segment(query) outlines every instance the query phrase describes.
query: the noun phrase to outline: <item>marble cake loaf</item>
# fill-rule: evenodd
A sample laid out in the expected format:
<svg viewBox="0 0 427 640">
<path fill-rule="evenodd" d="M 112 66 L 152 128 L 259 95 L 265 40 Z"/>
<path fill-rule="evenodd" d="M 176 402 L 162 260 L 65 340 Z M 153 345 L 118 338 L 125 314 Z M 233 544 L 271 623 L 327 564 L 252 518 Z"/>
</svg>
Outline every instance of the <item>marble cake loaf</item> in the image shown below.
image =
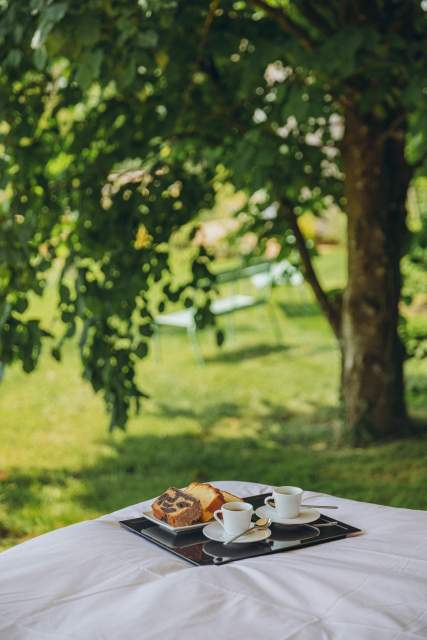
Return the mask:
<svg viewBox="0 0 427 640">
<path fill-rule="evenodd" d="M 199 521 L 202 514 L 202 510 L 200 500 L 182 490 L 178 489 L 174 487 L 170 487 L 154 501 L 151 507 L 153 513 L 157 518 L 165 521 L 172 526 L 179 527 L 189 525 Z"/>
</svg>

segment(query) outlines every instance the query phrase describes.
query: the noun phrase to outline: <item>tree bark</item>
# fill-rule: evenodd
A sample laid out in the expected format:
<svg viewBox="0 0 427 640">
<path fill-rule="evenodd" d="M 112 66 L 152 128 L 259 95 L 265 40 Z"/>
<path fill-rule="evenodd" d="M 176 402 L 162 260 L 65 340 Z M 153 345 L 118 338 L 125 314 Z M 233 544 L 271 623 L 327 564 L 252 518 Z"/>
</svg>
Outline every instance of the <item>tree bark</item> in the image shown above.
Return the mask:
<svg viewBox="0 0 427 640">
<path fill-rule="evenodd" d="M 388 136 L 381 125 L 358 116 L 350 110 L 346 114 L 346 127 L 343 146 L 348 222 L 348 282 L 343 301 L 341 331 L 342 369 L 342 394 L 344 406 L 346 432 L 351 441 L 358 444 L 371 440 L 397 436 L 403 432 L 407 418 L 404 393 L 403 370 L 404 350 L 398 335 L 399 304 L 401 287 L 400 261 L 406 237 L 406 198 L 410 177 L 410 170 L 405 162 L 403 135 Z"/>
</svg>

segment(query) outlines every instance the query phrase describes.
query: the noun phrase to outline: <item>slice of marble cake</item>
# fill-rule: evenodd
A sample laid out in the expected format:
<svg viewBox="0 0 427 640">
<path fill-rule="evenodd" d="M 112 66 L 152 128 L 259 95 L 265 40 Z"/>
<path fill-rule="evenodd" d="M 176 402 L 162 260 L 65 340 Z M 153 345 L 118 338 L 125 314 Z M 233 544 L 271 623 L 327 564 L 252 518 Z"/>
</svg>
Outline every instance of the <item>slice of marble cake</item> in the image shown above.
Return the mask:
<svg viewBox="0 0 427 640">
<path fill-rule="evenodd" d="M 199 521 L 202 514 L 202 510 L 200 500 L 182 490 L 178 489 L 174 487 L 170 487 L 154 501 L 151 507 L 154 516 L 166 522 L 170 525 L 176 527 L 180 527 L 189 525 Z"/>
</svg>

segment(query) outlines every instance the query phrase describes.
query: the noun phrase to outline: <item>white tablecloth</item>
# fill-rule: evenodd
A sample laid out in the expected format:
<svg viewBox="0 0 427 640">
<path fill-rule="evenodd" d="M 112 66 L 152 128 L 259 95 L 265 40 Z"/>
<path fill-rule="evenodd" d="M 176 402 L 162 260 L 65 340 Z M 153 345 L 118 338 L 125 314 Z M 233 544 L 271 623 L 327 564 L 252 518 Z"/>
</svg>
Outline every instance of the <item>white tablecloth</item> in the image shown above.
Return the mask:
<svg viewBox="0 0 427 640">
<path fill-rule="evenodd" d="M 331 501 L 340 506 L 339 519 L 364 529 L 365 535 L 298 550 L 236 562 L 222 566 L 195 567 L 121 528 L 116 521 L 140 515 L 141 505 L 131 506 L 113 514 L 58 530 L 29 541 L 0 554 L 0 640 L 103 640 L 110 639 L 263 640 L 361 640 L 413 640 L 427 637 L 427 512 L 386 507 L 307 492 L 304 499 L 320 504 Z M 250 483 L 216 482 L 218 486 L 243 496 L 263 492 L 267 487 Z"/>
</svg>

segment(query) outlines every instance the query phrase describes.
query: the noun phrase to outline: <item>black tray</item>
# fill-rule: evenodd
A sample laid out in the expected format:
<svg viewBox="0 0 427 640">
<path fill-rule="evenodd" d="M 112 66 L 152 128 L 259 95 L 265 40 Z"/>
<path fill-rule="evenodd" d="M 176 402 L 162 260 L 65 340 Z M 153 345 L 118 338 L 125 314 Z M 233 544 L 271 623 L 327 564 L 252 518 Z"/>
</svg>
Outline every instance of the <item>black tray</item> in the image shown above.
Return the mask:
<svg viewBox="0 0 427 640">
<path fill-rule="evenodd" d="M 197 566 L 217 565 L 247 558 L 287 551 L 332 541 L 360 534 L 361 530 L 330 517 L 323 515 L 316 521 L 307 525 L 291 527 L 272 524 L 270 528 L 272 533 L 271 537 L 262 542 L 249 544 L 238 544 L 225 546 L 221 543 L 208 540 L 203 534 L 201 529 L 189 532 L 171 533 L 158 525 L 143 517 L 120 521 L 121 526 L 185 560 Z M 263 505 L 265 497 L 271 494 L 267 493 L 243 499 L 253 505 L 255 509 Z M 336 521 L 338 525 L 315 529 L 316 524 L 329 521 Z"/>
</svg>

